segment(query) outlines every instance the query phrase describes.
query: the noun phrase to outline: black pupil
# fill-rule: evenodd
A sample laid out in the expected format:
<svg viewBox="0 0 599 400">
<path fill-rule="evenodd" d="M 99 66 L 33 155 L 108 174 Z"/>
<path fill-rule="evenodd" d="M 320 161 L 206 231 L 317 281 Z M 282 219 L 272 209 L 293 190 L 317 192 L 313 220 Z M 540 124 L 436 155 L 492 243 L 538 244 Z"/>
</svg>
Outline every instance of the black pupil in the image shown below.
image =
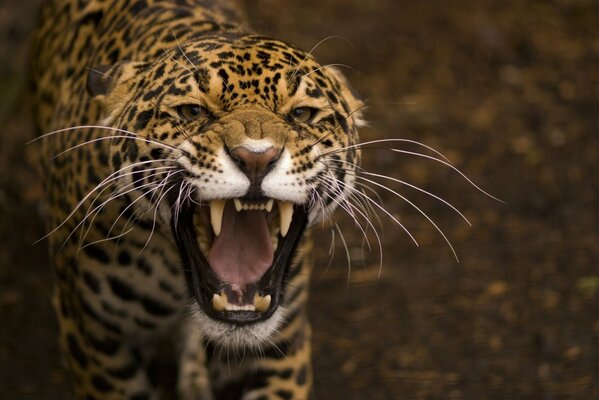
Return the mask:
<svg viewBox="0 0 599 400">
<path fill-rule="evenodd" d="M 188 116 L 193 117 L 195 117 L 199 115 L 200 113 L 200 106 L 196 105 L 190 105 L 186 107 L 188 111 Z"/>
</svg>

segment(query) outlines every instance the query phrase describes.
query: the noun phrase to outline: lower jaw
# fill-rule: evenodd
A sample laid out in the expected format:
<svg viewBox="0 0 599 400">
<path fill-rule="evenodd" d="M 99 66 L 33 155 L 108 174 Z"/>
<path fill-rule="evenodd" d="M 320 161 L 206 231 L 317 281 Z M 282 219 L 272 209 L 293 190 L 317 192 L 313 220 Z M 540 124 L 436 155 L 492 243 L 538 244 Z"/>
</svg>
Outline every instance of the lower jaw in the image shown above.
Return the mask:
<svg viewBox="0 0 599 400">
<path fill-rule="evenodd" d="M 202 333 L 204 339 L 211 343 L 223 348 L 233 349 L 261 348 L 265 343 L 269 343 L 271 339 L 281 327 L 287 316 L 287 310 L 283 305 L 279 306 L 268 319 L 254 323 L 238 324 L 217 320 L 207 315 L 203 308 L 196 303 L 192 305 L 190 309 L 193 320 Z"/>
<path fill-rule="evenodd" d="M 245 299 L 245 303 L 255 303 L 254 310 L 249 307 L 238 307 L 232 311 L 216 304 L 217 296 L 231 296 L 232 286 L 218 279 L 212 270 L 205 256 L 198 246 L 197 237 L 193 222 L 194 206 L 184 207 L 177 220 L 171 220 L 171 228 L 180 251 L 182 261 L 189 292 L 202 310 L 209 318 L 226 323 L 238 326 L 258 323 L 270 319 L 277 310 L 283 298 L 286 287 L 286 278 L 289 272 L 291 261 L 299 243 L 308 221 L 308 215 L 303 206 L 296 206 L 292 222 L 288 233 L 285 238 L 279 238 L 279 244 L 275 252 L 273 264 L 257 282 L 246 285 L 242 290 L 241 299 Z M 264 306 L 267 299 L 268 304 Z"/>
</svg>

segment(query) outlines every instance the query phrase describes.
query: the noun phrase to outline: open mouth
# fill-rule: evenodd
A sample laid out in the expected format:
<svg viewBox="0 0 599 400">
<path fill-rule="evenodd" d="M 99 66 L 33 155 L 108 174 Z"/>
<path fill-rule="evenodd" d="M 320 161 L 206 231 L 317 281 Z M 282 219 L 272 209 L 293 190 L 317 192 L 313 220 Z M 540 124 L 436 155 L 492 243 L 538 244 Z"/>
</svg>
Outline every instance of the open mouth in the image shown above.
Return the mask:
<svg viewBox="0 0 599 400">
<path fill-rule="evenodd" d="M 277 308 L 284 293 L 292 256 L 300 240 L 308 219 L 307 211 L 304 206 L 268 198 L 253 200 L 236 198 L 211 200 L 208 204 L 189 204 L 183 207 L 177 218 L 173 217 L 171 224 L 181 254 L 189 289 L 205 313 L 214 319 L 237 324 L 253 323 L 269 318 Z"/>
</svg>

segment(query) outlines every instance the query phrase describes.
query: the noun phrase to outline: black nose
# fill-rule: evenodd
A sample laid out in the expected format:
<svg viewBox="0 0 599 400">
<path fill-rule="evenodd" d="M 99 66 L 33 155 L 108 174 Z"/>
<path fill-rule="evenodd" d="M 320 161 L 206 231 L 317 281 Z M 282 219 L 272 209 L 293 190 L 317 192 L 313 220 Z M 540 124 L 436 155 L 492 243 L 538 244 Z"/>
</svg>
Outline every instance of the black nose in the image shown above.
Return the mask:
<svg viewBox="0 0 599 400">
<path fill-rule="evenodd" d="M 252 188 L 259 191 L 260 184 L 265 175 L 273 168 L 279 158 L 281 153 L 281 149 L 272 147 L 262 152 L 254 152 L 247 148 L 240 146 L 230 151 L 229 154 L 233 160 L 240 169 L 250 180 Z"/>
</svg>

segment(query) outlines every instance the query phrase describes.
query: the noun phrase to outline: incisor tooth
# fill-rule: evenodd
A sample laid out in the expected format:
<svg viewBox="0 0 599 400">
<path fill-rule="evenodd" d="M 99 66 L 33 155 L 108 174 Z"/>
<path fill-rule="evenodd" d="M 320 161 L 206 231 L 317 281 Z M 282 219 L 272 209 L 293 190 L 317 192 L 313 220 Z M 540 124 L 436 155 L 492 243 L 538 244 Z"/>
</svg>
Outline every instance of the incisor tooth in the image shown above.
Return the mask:
<svg viewBox="0 0 599 400">
<path fill-rule="evenodd" d="M 280 226 L 281 231 L 280 232 L 282 237 L 285 237 L 289 229 L 292 220 L 293 214 L 293 205 L 291 202 L 279 201 L 278 204 L 279 208 Z"/>
<path fill-rule="evenodd" d="M 217 311 L 223 311 L 227 308 L 228 302 L 226 295 L 224 293 L 221 295 L 215 293 L 213 296 L 212 300 L 212 304 L 213 308 Z"/>
<path fill-rule="evenodd" d="M 269 199 L 266 204 L 265 208 L 267 212 L 271 212 L 273 205 L 274 201 L 273 199 Z"/>
<path fill-rule="evenodd" d="M 211 200 L 210 203 L 210 210 L 211 224 L 214 232 L 217 237 L 220 234 L 222 226 L 222 220 L 225 204 L 225 200 Z"/>
<path fill-rule="evenodd" d="M 235 207 L 235 208 L 237 212 L 241 211 L 243 206 L 242 205 L 241 201 L 237 198 L 235 198 L 233 199 Z"/>
<path fill-rule="evenodd" d="M 264 297 L 257 294 L 256 294 L 254 298 L 254 306 L 257 312 L 263 312 L 267 310 L 270 305 L 271 301 L 271 297 L 270 295 L 264 296 Z"/>
</svg>

